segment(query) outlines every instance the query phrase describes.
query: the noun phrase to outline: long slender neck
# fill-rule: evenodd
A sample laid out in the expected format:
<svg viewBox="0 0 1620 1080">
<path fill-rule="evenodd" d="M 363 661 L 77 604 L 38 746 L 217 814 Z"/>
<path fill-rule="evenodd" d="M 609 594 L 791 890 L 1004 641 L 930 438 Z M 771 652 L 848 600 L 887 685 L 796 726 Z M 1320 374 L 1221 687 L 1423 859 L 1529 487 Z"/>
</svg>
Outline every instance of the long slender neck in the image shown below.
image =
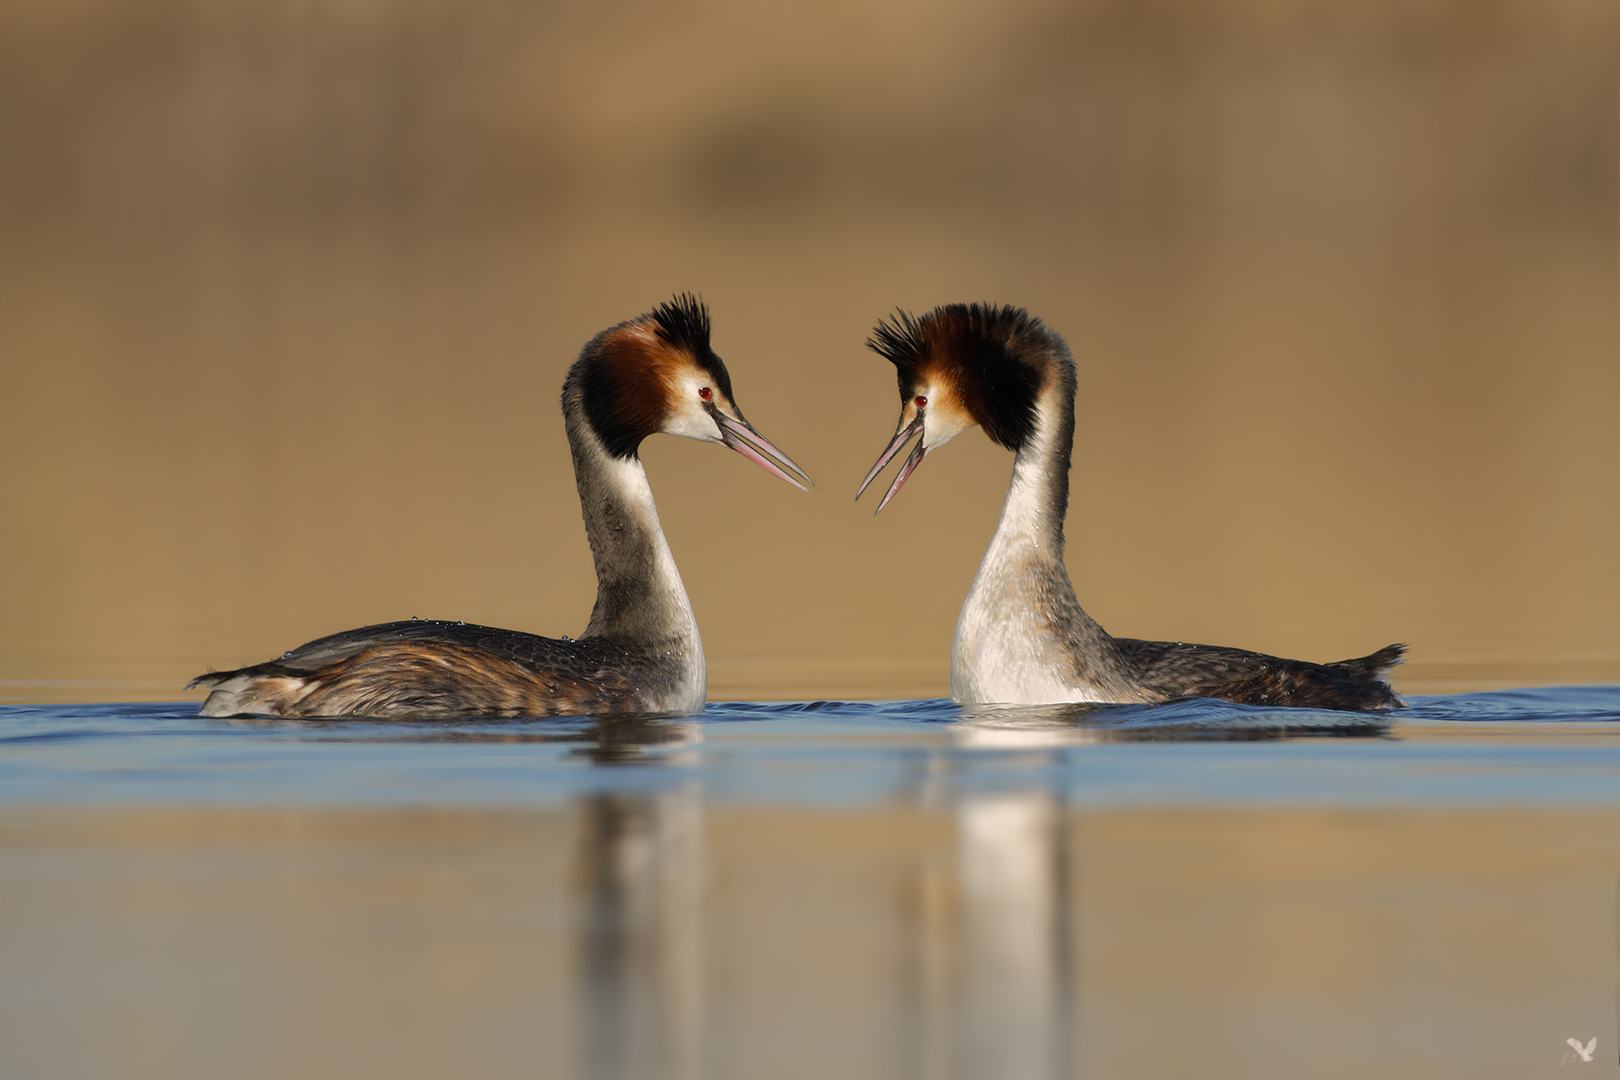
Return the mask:
<svg viewBox="0 0 1620 1080">
<path fill-rule="evenodd" d="M 1003 566 L 1007 555 L 1017 553 L 1024 560 L 1033 559 L 1062 567 L 1065 541 L 1064 528 L 1069 492 L 1069 475 L 1074 426 L 1074 403 L 1062 390 L 1054 389 L 1042 397 L 1035 432 L 1018 452 L 1003 510 L 983 565 L 991 566 L 991 555 L 1000 549 Z"/>
<path fill-rule="evenodd" d="M 1019 450 L 1000 520 L 970 589 L 959 618 L 952 654 L 952 697 L 958 701 L 1032 702 L 1112 700 L 1098 689 L 1097 670 L 1110 664 L 1115 648 L 1107 633 L 1080 608 L 1064 563 L 1064 522 L 1074 421 L 1072 389 L 1051 387 L 1040 401 L 1036 430 Z"/>
<path fill-rule="evenodd" d="M 584 637 L 603 637 L 679 650 L 703 666 L 701 643 L 693 610 L 660 525 L 654 499 L 639 458 L 616 458 L 608 453 L 587 422 L 576 398 L 564 410 L 581 506 L 598 582 L 597 598 Z"/>
</svg>

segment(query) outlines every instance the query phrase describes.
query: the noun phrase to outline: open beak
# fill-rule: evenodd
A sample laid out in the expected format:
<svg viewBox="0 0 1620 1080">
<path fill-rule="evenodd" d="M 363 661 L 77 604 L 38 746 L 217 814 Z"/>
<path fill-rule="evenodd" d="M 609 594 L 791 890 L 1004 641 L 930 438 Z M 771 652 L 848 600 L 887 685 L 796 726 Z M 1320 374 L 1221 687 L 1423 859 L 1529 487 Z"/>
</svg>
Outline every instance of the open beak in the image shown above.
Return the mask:
<svg viewBox="0 0 1620 1080">
<path fill-rule="evenodd" d="M 903 425 L 866 476 L 857 493 L 858 500 L 877 475 L 913 437 L 922 431 L 925 414 L 920 410 L 910 424 Z M 875 513 L 879 513 L 899 490 L 928 452 L 920 439 L 885 493 Z"/>
<path fill-rule="evenodd" d="M 719 427 L 723 443 L 771 474 L 803 490 L 808 490 L 813 483 L 805 472 L 785 454 L 761 436 L 744 420 L 732 418 L 711 405 L 709 411 Z"/>
</svg>

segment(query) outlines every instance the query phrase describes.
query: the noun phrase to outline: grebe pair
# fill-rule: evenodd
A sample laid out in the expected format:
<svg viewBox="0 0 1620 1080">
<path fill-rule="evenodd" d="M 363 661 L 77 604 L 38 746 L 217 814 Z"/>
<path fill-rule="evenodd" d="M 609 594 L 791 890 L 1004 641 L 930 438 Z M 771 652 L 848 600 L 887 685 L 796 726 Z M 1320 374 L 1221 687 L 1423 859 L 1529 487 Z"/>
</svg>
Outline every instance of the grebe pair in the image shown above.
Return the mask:
<svg viewBox="0 0 1620 1080">
<path fill-rule="evenodd" d="M 711 348 L 708 309 L 684 295 L 592 338 L 564 380 L 562 407 L 599 588 L 590 623 L 578 640 L 567 640 L 453 622 L 412 620 L 366 627 L 318 639 L 265 664 L 200 676 L 189 685 L 212 688 L 201 710 L 204 716 L 441 718 L 697 712 L 706 700 L 706 668 L 695 618 L 659 522 L 638 449 L 645 436 L 661 432 L 727 445 L 786 482 L 807 490 L 810 477 L 748 424 L 735 404 L 726 367 Z M 1080 608 L 1062 561 L 1074 419 L 1075 371 L 1063 340 L 1019 308 L 949 305 L 916 319 L 903 313 L 878 326 L 869 345 L 896 365 L 903 405 L 898 432 L 861 485 L 861 492 L 914 436 L 922 436 L 879 503 L 880 512 L 926 455 L 974 423 L 1017 457 L 1002 517 L 961 612 L 952 655 L 952 698 L 963 703 L 1154 702 L 1182 696 L 1209 696 L 1245 703 L 1365 710 L 1400 706 L 1386 679 L 1405 649 L 1395 644 L 1364 658 L 1320 665 L 1227 648 L 1112 638 Z"/>
</svg>

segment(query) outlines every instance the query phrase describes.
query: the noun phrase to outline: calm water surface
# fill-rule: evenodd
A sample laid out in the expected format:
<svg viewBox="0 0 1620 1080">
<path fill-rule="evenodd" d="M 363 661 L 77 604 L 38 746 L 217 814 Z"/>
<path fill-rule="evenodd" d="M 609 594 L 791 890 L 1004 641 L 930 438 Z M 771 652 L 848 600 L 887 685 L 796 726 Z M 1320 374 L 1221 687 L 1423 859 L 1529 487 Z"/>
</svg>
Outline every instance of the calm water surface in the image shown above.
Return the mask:
<svg viewBox="0 0 1620 1080">
<path fill-rule="evenodd" d="M 1389 718 L 1187 701 L 1149 708 L 963 709 L 944 701 L 716 704 L 698 718 L 404 723 L 200 720 L 194 703 L 0 708 L 0 1076 L 257 1076 L 906 1077 L 1525 1075 L 1617 1072 L 1616 878 L 1620 873 L 1620 687 L 1575 687 L 1422 697 Z M 1597 1047 L 1584 1063 L 1566 1039 Z"/>
<path fill-rule="evenodd" d="M 1156 707 L 962 708 L 948 701 L 713 703 L 699 718 L 506 720 L 435 723 L 199 719 L 196 703 L 0 706 L 0 801 L 12 803 L 559 805 L 592 794 L 642 793 L 695 784 L 715 801 L 856 807 L 985 791 L 1038 788 L 1077 806 L 1304 801 L 1337 804 L 1612 802 L 1620 799 L 1620 691 L 1616 687 L 1572 687 L 1413 697 L 1409 708 L 1386 718 L 1325 711 L 1259 708 L 1195 698 Z"/>
</svg>

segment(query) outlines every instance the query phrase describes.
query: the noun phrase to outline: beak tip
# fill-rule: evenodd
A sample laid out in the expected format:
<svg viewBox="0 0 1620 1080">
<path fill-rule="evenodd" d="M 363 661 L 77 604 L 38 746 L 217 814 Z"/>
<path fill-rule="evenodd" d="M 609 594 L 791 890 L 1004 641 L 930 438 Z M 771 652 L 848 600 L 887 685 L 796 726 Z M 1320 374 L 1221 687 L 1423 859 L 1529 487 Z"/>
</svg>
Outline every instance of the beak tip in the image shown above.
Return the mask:
<svg viewBox="0 0 1620 1080">
<path fill-rule="evenodd" d="M 857 501 L 892 458 L 922 429 L 923 416 L 920 411 L 909 424 L 903 423 L 892 440 L 882 453 L 865 478 L 856 494 Z M 924 455 L 923 443 L 921 439 L 884 495 L 873 515 L 880 513 Z"/>
<path fill-rule="evenodd" d="M 807 473 L 780 450 L 768 441 L 744 421 L 736 420 L 715 410 L 716 423 L 720 430 L 722 444 L 735 451 L 773 475 L 806 492 L 813 484 Z"/>
</svg>

